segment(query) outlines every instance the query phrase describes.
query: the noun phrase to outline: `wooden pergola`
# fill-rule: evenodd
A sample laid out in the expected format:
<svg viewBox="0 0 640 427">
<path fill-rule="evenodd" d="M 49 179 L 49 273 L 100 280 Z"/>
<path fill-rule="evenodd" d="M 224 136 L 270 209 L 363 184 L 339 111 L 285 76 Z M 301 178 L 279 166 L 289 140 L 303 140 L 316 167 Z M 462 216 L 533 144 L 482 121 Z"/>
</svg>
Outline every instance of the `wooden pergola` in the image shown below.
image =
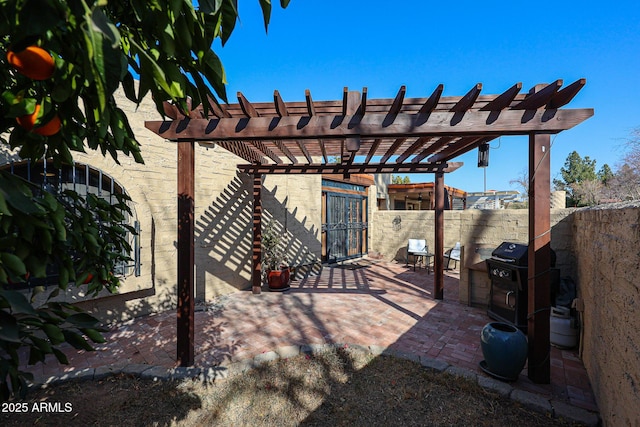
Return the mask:
<svg viewBox="0 0 640 427">
<path fill-rule="evenodd" d="M 593 109 L 563 109 L 585 85 L 585 78 L 563 87 L 563 80 L 534 86 L 530 91 L 521 94 L 522 84 L 517 83 L 499 95 L 481 95 L 482 84 L 478 83 L 462 97 L 443 97 L 442 83 L 426 98 L 405 98 L 406 89 L 403 85 L 393 99 L 368 99 L 366 87 L 360 92 L 344 89 L 342 99 L 331 101 L 314 101 L 307 89 L 304 102 L 285 102 L 276 89 L 273 103 L 251 103 L 238 91 L 238 104 L 219 105 L 209 100 L 208 115 L 201 104 L 184 116 L 174 105 L 165 102 L 165 113 L 171 120 L 146 122 L 146 127 L 166 139 L 178 143 L 178 270 L 177 359 L 183 367 L 194 364 L 194 234 L 195 178 L 194 157 L 195 143 L 216 144 L 247 161 L 237 169 L 254 177 L 253 238 L 253 291 L 259 294 L 261 286 L 261 201 L 262 175 L 267 174 L 333 173 L 346 175 L 358 173 L 435 173 L 435 217 L 434 298 L 443 299 L 444 264 L 443 253 L 444 174 L 458 169 L 463 164 L 452 160 L 484 143 L 504 135 L 529 135 L 529 258 L 528 297 L 529 377 L 536 383 L 550 383 L 549 338 L 550 287 L 550 136 L 579 124 L 593 115 Z"/>
</svg>

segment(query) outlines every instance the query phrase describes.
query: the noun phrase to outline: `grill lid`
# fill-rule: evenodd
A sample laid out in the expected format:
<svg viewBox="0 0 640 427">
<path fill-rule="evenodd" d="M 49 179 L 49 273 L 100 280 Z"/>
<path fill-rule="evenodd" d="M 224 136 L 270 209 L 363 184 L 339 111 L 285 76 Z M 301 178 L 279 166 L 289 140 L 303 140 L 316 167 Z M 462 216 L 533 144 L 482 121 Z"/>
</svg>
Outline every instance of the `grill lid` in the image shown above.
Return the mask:
<svg viewBox="0 0 640 427">
<path fill-rule="evenodd" d="M 516 265 L 523 266 L 528 264 L 528 246 L 526 245 L 510 242 L 502 242 L 492 253 L 492 257 L 493 257 L 499 260 L 515 264 Z"/>
</svg>

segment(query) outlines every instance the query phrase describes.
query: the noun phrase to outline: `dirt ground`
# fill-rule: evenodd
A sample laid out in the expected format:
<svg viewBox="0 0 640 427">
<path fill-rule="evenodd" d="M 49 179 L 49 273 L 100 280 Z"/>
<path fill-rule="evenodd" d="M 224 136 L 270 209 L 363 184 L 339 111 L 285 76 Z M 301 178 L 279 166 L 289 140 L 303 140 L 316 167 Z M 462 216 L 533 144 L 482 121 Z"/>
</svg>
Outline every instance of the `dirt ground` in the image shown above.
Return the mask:
<svg viewBox="0 0 640 427">
<path fill-rule="evenodd" d="M 71 425 L 94 426 L 310 426 L 511 426 L 567 426 L 571 423 L 529 410 L 510 400 L 489 392 L 469 380 L 427 370 L 414 362 L 388 357 L 378 357 L 346 350 L 338 350 L 320 354 L 300 356 L 268 363 L 244 374 L 206 384 L 190 380 L 180 382 L 144 380 L 126 375 L 111 376 L 99 381 L 70 381 L 44 389 L 32 391 L 25 399 L 3 403 L 0 424 L 4 426 L 62 426 Z"/>
</svg>

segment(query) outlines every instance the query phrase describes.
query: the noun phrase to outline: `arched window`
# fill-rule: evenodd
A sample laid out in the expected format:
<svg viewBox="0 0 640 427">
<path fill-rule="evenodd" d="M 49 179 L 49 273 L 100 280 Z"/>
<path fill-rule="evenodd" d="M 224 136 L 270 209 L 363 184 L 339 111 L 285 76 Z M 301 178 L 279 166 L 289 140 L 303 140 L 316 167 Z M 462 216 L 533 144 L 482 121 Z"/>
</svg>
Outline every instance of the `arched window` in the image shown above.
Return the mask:
<svg viewBox="0 0 640 427">
<path fill-rule="evenodd" d="M 36 162 L 32 161 L 13 162 L 1 168 L 13 174 L 39 186 L 43 190 L 54 194 L 58 194 L 66 190 L 73 190 L 81 196 L 93 194 L 113 204 L 116 200 L 114 196 L 123 194 L 127 194 L 123 187 L 111 177 L 100 170 L 85 164 L 75 162 L 70 165 L 64 165 L 59 168 L 55 168 L 52 162 L 45 159 Z M 132 213 L 125 212 L 125 218 L 123 222 L 134 228 L 137 233 L 132 233 L 127 237 L 133 252 L 127 255 L 133 260 L 129 263 L 122 263 L 116 266 L 114 273 L 121 276 L 140 275 L 140 228 L 134 206 L 130 203 L 129 207 Z M 48 277 L 45 284 L 57 282 L 57 277 Z M 51 276 L 56 276 L 52 271 Z"/>
</svg>

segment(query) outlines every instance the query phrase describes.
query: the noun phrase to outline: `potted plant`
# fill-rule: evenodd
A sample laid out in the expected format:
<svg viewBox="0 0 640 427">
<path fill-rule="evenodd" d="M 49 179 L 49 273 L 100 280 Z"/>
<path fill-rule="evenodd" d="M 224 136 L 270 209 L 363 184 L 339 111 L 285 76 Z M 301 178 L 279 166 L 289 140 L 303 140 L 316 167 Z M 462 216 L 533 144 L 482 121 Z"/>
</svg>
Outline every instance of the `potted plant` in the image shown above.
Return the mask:
<svg viewBox="0 0 640 427">
<path fill-rule="evenodd" d="M 263 268 L 266 273 L 268 286 L 271 291 L 283 291 L 289 288 L 289 279 L 290 277 L 289 268 L 284 262 L 284 253 L 281 245 L 283 236 L 274 229 L 273 222 L 269 222 L 264 229 L 262 234 Z"/>
</svg>

